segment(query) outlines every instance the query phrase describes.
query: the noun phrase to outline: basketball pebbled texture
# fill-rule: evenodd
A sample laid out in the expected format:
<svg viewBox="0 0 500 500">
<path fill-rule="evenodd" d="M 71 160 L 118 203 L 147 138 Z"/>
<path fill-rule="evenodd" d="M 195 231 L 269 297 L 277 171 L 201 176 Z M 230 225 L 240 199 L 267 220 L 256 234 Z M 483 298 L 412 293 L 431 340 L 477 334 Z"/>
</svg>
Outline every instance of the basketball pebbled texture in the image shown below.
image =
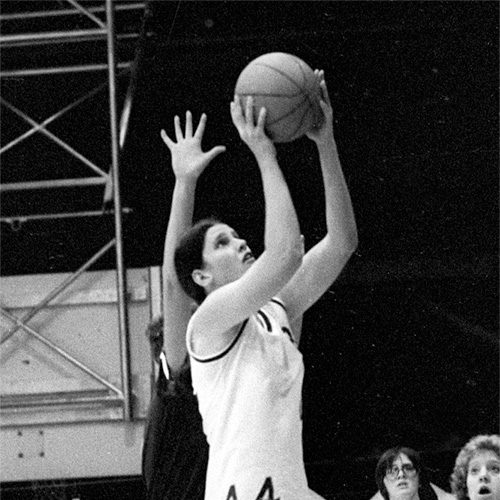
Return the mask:
<svg viewBox="0 0 500 500">
<path fill-rule="evenodd" d="M 274 52 L 260 56 L 249 63 L 240 74 L 235 87 L 235 93 L 242 97 L 253 96 L 255 115 L 264 106 L 267 110 L 267 114 L 265 128 L 266 132 L 273 142 L 290 142 L 302 136 L 312 128 L 320 125 L 323 117 L 319 103 L 320 95 L 320 89 L 313 71 L 304 61 L 293 55 L 281 52 Z"/>
</svg>

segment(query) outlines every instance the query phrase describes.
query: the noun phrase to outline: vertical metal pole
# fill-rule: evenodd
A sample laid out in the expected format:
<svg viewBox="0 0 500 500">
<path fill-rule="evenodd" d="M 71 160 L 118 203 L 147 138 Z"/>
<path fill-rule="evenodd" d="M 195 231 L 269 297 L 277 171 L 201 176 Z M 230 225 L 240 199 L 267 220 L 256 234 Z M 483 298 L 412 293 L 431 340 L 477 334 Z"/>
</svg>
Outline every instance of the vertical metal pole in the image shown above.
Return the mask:
<svg viewBox="0 0 500 500">
<path fill-rule="evenodd" d="M 114 14 L 112 0 L 106 0 L 107 34 L 109 85 L 110 116 L 112 155 L 113 194 L 114 198 L 114 209 L 116 240 L 118 307 L 121 363 L 122 390 L 124 399 L 124 420 L 128 421 L 132 420 L 130 376 L 130 348 L 128 324 L 126 273 L 124 266 L 122 230 L 119 167 L 119 146 L 118 123 L 116 105 L 116 86 L 115 41 Z"/>
</svg>

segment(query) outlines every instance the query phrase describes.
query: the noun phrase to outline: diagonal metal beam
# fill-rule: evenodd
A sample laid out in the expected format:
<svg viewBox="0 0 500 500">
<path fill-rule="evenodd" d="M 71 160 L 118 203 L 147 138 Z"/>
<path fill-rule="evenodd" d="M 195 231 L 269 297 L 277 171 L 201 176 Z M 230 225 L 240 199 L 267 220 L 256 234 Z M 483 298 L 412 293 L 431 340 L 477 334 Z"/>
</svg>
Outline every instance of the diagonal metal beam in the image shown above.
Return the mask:
<svg viewBox="0 0 500 500">
<path fill-rule="evenodd" d="M 106 81 L 89 92 L 60 110 L 42 122 L 32 128 L 7 144 L 0 149 L 0 155 L 40 130 L 45 128 L 48 125 L 74 108 L 107 87 L 108 83 Z"/>
<path fill-rule="evenodd" d="M 83 7 L 80 3 L 75 0 L 65 0 L 70 4 L 78 11 L 94 22 L 95 24 L 101 28 L 105 28 L 106 26 L 104 22 L 96 16 L 91 13 L 88 9 Z"/>
<path fill-rule="evenodd" d="M 100 375 L 82 363 L 58 346 L 27 325 L 23 324 L 21 320 L 6 310 L 2 307 L 0 307 L 0 314 L 17 324 L 21 328 L 36 338 L 41 342 L 87 374 L 121 397 L 123 397 L 123 392 Z"/>
<path fill-rule="evenodd" d="M 74 273 L 56 287 L 39 303 L 18 320 L 24 324 L 31 319 L 50 302 L 69 286 L 103 255 L 116 244 L 116 239 L 113 239 L 103 247 Z M 17 331 L 21 328 L 18 324 L 8 330 L 0 342 L 1 345 Z"/>
<path fill-rule="evenodd" d="M 8 102 L 4 98 L 0 97 L 0 102 L 17 115 L 34 127 L 39 127 L 39 131 L 48 137 L 83 163 L 99 174 L 103 177 L 107 178 L 107 173 L 105 172 L 96 165 L 57 136 L 49 131 L 16 107 Z"/>
</svg>

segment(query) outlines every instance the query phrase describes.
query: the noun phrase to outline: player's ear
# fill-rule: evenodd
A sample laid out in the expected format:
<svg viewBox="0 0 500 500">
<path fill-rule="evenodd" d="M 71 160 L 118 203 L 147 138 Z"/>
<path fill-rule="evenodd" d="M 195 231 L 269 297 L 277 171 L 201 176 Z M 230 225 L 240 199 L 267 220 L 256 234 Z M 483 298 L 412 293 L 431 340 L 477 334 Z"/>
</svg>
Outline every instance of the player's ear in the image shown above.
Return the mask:
<svg viewBox="0 0 500 500">
<path fill-rule="evenodd" d="M 191 276 L 194 282 L 199 286 L 203 288 L 207 288 L 206 287 L 210 282 L 212 278 L 211 274 L 205 270 L 197 269 L 196 269 L 192 271 Z"/>
</svg>

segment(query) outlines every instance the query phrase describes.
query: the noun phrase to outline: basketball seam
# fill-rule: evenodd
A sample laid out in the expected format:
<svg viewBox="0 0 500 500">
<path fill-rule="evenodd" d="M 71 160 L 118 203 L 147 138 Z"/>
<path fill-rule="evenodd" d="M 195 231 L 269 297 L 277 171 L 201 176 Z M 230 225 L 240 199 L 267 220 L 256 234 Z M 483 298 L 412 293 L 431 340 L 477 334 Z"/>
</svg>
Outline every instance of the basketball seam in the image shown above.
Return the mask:
<svg viewBox="0 0 500 500">
<path fill-rule="evenodd" d="M 300 86 L 293 78 L 291 78 L 288 74 L 273 66 L 269 64 L 263 63 L 256 63 L 256 65 L 266 67 L 275 71 L 284 77 L 298 88 L 299 92 L 296 94 L 267 94 L 263 93 L 241 94 L 244 95 L 264 96 L 281 97 L 291 97 L 289 98 L 297 97 L 297 95 L 303 95 L 308 102 L 309 105 L 312 109 L 314 106 L 314 101 L 311 96 L 309 90 L 306 88 L 302 87 L 307 79 L 302 65 L 300 62 L 296 61 L 302 75 L 302 82 L 300 82 Z M 284 115 L 274 122 L 270 122 L 270 124 L 274 124 L 283 118 L 288 116 L 292 113 L 298 108 L 303 105 L 304 101 L 301 101 L 295 108 L 285 115 Z"/>
<path fill-rule="evenodd" d="M 292 109 L 274 120 L 267 123 L 268 126 L 274 126 L 280 122 L 297 113 L 301 113 L 300 117 L 292 133 L 286 135 L 293 140 L 298 132 L 302 128 L 307 117 L 314 107 L 315 101 L 314 96 L 311 92 L 312 88 L 307 84 L 308 80 L 305 70 L 299 59 L 292 56 L 293 60 L 298 66 L 301 75 L 294 74 L 294 78 L 284 71 L 271 64 L 260 62 L 255 63 L 255 65 L 269 69 L 275 72 L 293 85 L 298 92 L 285 94 L 277 92 L 267 93 L 269 92 L 248 92 L 238 93 L 242 96 L 267 97 L 273 98 L 277 97 L 281 98 L 294 99 L 300 96 L 302 99 L 294 105 Z M 302 76 L 300 83 L 295 77 Z M 304 108 L 304 104 L 308 104 L 302 112 L 300 108 Z"/>
<path fill-rule="evenodd" d="M 298 94 L 293 95 L 291 96 L 296 96 L 302 94 L 304 90 L 301 85 L 305 82 L 304 81 L 300 82 L 300 85 L 292 78 L 286 73 L 279 69 L 271 65 L 263 63 L 256 63 L 256 66 L 261 66 L 266 67 L 275 71 L 284 77 L 294 85 L 296 86 L 299 91 Z M 304 76 L 303 70 L 302 69 L 300 65 L 299 65 L 302 75 Z"/>
<path fill-rule="evenodd" d="M 272 125 L 289 116 L 294 113 L 303 106 L 306 101 L 310 101 L 305 93 L 299 95 L 303 95 L 303 99 L 299 102 L 291 109 L 286 113 L 280 116 L 276 119 L 272 121 L 267 121 L 268 125 Z M 242 93 L 238 94 L 243 97 L 250 96 L 259 96 L 270 97 L 268 96 L 277 97 L 283 97 L 278 94 L 274 95 L 270 94 L 250 93 Z"/>
<path fill-rule="evenodd" d="M 306 108 L 303 113 L 299 123 L 295 129 L 293 134 L 292 135 L 293 138 L 301 128 L 308 113 L 310 109 L 311 108 L 307 107 Z"/>
<path fill-rule="evenodd" d="M 288 134 L 289 140 L 293 140 L 298 132 L 302 126 L 305 118 L 308 113 L 309 109 L 310 108 L 306 107 L 301 117 L 299 122 L 295 128 L 292 133 Z M 274 125 L 278 123 L 284 118 L 290 114 L 288 114 L 283 116 L 271 123 L 270 124 L 270 125 Z M 298 107 L 294 108 L 293 112 L 297 111 L 297 109 L 300 109 L 300 106 L 296 106 Z M 302 103 L 302 105 L 305 101 L 305 99 Z"/>
<path fill-rule="evenodd" d="M 315 107 L 314 106 L 314 101 L 311 97 L 309 90 L 307 90 L 303 93 L 305 94 L 311 108 Z M 303 65 L 298 62 L 300 69 L 303 75 L 303 81 L 306 81 L 307 79 L 304 70 Z"/>
<path fill-rule="evenodd" d="M 284 119 L 288 117 L 294 113 L 303 106 L 307 99 L 303 98 L 299 103 L 286 113 L 282 115 L 278 118 L 272 121 L 268 121 L 268 125 L 273 125 Z"/>
</svg>

